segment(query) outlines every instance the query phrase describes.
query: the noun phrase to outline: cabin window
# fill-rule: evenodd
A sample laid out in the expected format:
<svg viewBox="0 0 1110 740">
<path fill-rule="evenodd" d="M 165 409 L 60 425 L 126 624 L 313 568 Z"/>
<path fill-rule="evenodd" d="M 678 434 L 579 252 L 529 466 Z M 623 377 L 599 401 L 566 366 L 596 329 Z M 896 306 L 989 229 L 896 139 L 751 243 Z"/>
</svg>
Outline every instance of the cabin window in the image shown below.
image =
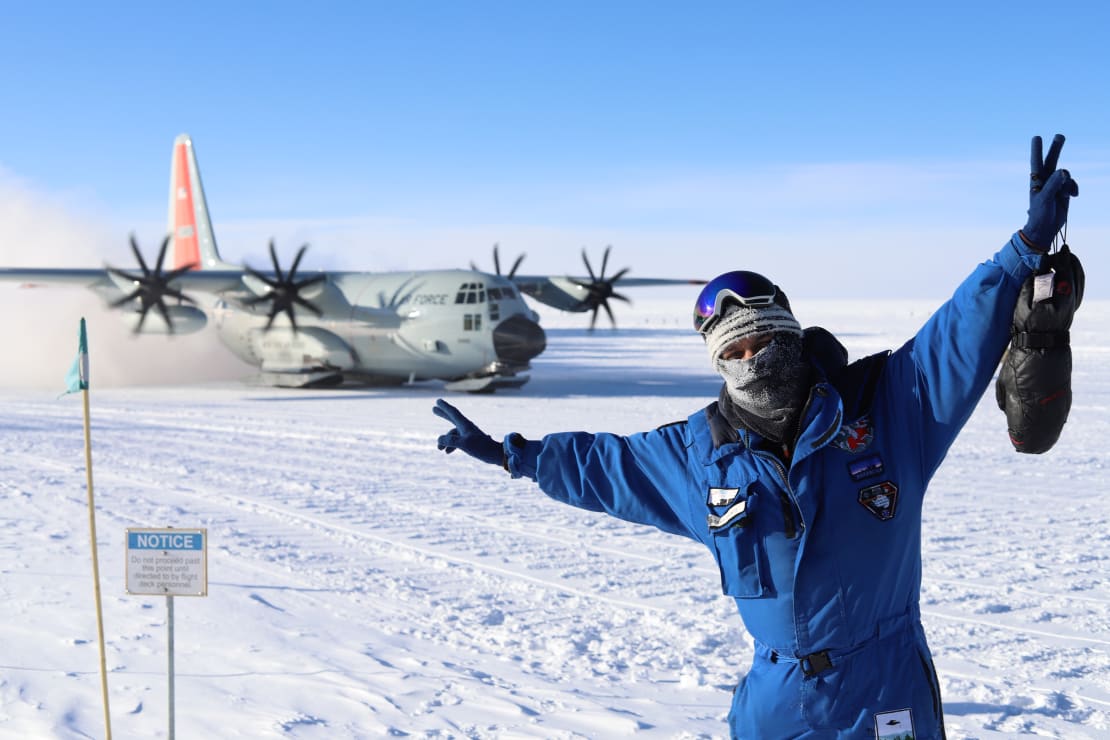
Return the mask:
<svg viewBox="0 0 1110 740">
<path fill-rule="evenodd" d="M 486 299 L 485 288 L 483 284 L 479 283 L 464 283 L 460 287 L 455 300 L 455 304 L 471 304 L 484 303 Z"/>
<path fill-rule="evenodd" d="M 463 314 L 463 325 L 464 331 L 481 331 L 481 314 Z"/>
</svg>

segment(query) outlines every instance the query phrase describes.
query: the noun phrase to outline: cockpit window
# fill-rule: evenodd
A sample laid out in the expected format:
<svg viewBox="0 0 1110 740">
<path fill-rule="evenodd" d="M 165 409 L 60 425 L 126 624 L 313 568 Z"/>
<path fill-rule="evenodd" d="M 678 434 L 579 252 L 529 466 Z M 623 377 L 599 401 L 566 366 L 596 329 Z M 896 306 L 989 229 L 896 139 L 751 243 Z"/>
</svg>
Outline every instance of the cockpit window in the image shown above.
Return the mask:
<svg viewBox="0 0 1110 740">
<path fill-rule="evenodd" d="M 464 283 L 460 287 L 455 300 L 455 304 L 467 304 L 484 303 L 486 299 L 486 295 L 485 286 L 481 283 Z"/>
<path fill-rule="evenodd" d="M 502 292 L 501 288 L 490 286 L 487 289 L 488 296 L 491 301 L 496 300 L 500 300 L 502 296 Z"/>
</svg>

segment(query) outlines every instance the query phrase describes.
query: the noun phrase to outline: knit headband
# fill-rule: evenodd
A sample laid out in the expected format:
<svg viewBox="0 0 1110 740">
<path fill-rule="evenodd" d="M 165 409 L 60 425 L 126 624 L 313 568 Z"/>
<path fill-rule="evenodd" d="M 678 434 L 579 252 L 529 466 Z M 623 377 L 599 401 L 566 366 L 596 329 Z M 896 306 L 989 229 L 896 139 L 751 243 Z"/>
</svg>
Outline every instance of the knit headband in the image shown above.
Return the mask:
<svg viewBox="0 0 1110 740">
<path fill-rule="evenodd" d="M 706 335 L 706 342 L 713 367 L 726 347 L 739 340 L 749 336 L 767 333 L 787 333 L 800 337 L 804 334 L 799 323 L 790 311 L 776 303 L 768 306 L 755 307 L 733 306 L 722 316 Z"/>
</svg>

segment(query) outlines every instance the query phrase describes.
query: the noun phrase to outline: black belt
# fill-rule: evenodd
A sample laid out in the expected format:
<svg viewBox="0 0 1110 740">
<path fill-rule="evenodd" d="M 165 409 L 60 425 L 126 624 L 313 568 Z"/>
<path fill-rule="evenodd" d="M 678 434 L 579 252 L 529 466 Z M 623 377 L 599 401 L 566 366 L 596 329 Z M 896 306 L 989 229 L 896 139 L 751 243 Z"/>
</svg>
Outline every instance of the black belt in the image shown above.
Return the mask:
<svg viewBox="0 0 1110 740">
<path fill-rule="evenodd" d="M 789 660 L 797 662 L 801 668 L 805 677 L 810 678 L 818 675 L 832 668 L 833 664 L 828 650 L 824 650 L 796 658 L 789 658 Z M 775 651 L 771 651 L 770 661 L 776 664 L 780 658 L 780 654 Z"/>
<path fill-rule="evenodd" d="M 915 607 L 906 613 L 883 619 L 877 623 L 874 636 L 852 647 L 841 649 L 827 649 L 800 656 L 795 656 L 781 653 L 756 641 L 757 650 L 760 646 L 767 652 L 772 663 L 786 662 L 799 664 L 805 678 L 812 678 L 826 672 L 834 667 L 834 658 L 838 661 L 873 646 L 876 641 L 912 628 L 919 623 L 919 610 Z"/>
</svg>

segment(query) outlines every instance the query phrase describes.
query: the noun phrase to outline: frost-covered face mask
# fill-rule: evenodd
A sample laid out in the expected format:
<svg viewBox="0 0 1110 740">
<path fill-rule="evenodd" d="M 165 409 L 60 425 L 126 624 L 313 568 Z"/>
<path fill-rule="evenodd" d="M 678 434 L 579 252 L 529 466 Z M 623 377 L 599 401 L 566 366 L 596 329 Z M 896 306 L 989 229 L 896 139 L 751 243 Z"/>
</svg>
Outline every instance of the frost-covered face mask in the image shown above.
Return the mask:
<svg viewBox="0 0 1110 740">
<path fill-rule="evenodd" d="M 781 332 L 774 335 L 771 342 L 749 359 L 716 359 L 715 368 L 724 380 L 728 398 L 740 413 L 741 420 L 760 434 L 776 441 L 784 441 L 791 425 L 797 417 L 805 400 L 810 371 L 802 356 L 802 338 L 792 333 Z"/>
</svg>

